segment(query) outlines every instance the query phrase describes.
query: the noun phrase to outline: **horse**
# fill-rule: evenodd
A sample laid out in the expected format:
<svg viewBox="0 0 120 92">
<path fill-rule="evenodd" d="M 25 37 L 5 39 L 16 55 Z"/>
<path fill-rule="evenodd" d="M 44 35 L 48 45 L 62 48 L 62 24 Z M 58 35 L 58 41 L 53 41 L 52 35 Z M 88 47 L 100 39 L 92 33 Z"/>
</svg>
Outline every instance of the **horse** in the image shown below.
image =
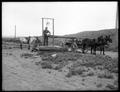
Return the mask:
<svg viewBox="0 0 120 92">
<path fill-rule="evenodd" d="M 96 39 L 93 39 L 85 38 L 81 41 L 81 45 L 80 43 L 82 49 L 82 53 L 85 53 L 85 51 L 87 48 L 91 48 L 91 54 L 96 54 Z M 78 46 L 79 48 L 79 45 Z M 93 51 L 94 51 L 94 52 L 93 53 Z"/>
<path fill-rule="evenodd" d="M 22 48 L 22 44 L 27 44 L 28 46 L 28 50 L 30 50 L 31 44 L 33 46 L 32 49 L 35 48 L 36 48 L 37 45 L 41 45 L 42 44 L 39 38 L 37 37 L 32 37 L 28 36 L 30 37 L 23 37 L 19 38 L 20 44 L 20 48 Z"/>
<path fill-rule="evenodd" d="M 85 39 L 81 40 L 80 39 L 72 39 L 72 40 L 67 41 L 65 44 L 68 48 L 71 48 L 74 51 L 75 49 L 80 48 L 82 49 L 82 53 L 85 53 L 85 51 L 87 48 L 91 48 L 91 54 L 94 54 L 93 51 L 97 50 L 95 48 L 96 45 L 95 45 L 96 43 L 95 43 L 95 39 L 89 39 L 89 38 L 85 38 Z M 95 54 L 96 54 L 96 53 Z"/>
<path fill-rule="evenodd" d="M 23 48 L 23 44 L 27 43 L 26 42 L 26 41 L 25 37 L 20 37 L 19 40 L 20 47 L 21 51 Z"/>
<path fill-rule="evenodd" d="M 109 34 L 108 36 L 106 35 L 105 37 L 101 36 L 97 38 L 98 42 L 97 45 L 97 49 L 98 47 L 100 51 L 100 55 L 103 51 L 103 55 L 105 55 L 105 46 L 109 46 L 108 42 L 109 43 L 112 43 L 112 40 Z"/>
<path fill-rule="evenodd" d="M 35 39 L 30 43 L 34 45 L 33 46 L 31 52 L 36 51 L 38 46 L 41 46 L 42 44 L 41 40 L 37 37 L 35 37 Z"/>
<path fill-rule="evenodd" d="M 30 50 L 30 49 L 31 37 L 29 36 L 30 37 L 25 37 L 26 41 L 26 42 L 28 45 L 28 50 Z"/>
<path fill-rule="evenodd" d="M 96 50 L 98 47 L 100 51 L 100 55 L 103 51 L 103 55 L 105 55 L 105 46 L 109 46 L 108 42 L 109 44 L 109 42 L 112 43 L 112 38 L 111 40 L 110 35 L 106 36 L 108 35 L 104 36 L 106 37 L 100 36 L 96 39 L 94 38 L 95 39 L 91 39 L 87 38 L 83 39 L 81 44 L 82 44 L 83 53 L 86 53 L 84 52 L 85 50 L 85 49 L 90 47 L 91 49 L 91 54 L 96 54 Z M 93 53 L 93 51 L 94 51 L 94 52 Z"/>
<path fill-rule="evenodd" d="M 22 48 L 23 44 L 27 44 L 28 46 L 28 50 L 30 50 L 30 44 L 32 40 L 30 36 L 28 37 L 21 37 L 19 38 L 20 44 L 20 48 Z"/>
</svg>

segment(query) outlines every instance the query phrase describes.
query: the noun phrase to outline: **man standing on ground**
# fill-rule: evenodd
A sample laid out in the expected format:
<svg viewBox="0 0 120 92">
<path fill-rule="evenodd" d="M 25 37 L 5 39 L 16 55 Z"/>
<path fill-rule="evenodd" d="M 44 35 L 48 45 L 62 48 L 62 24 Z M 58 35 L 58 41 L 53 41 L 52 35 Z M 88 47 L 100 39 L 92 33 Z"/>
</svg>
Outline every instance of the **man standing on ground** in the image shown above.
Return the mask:
<svg viewBox="0 0 120 92">
<path fill-rule="evenodd" d="M 22 44 L 23 44 L 21 40 L 19 38 L 20 48 L 22 51 Z"/>
<path fill-rule="evenodd" d="M 31 37 L 29 36 L 30 37 L 26 37 L 27 42 L 28 46 L 28 50 L 30 50 L 30 41 Z"/>
</svg>

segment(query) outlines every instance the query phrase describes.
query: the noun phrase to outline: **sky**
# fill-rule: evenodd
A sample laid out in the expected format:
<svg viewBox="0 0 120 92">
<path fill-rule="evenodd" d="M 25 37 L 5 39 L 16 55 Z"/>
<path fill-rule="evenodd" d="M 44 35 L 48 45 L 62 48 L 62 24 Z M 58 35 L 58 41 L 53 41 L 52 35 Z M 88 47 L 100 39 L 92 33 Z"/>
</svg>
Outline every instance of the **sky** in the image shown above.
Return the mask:
<svg viewBox="0 0 120 92">
<path fill-rule="evenodd" d="M 61 35 L 72 34 L 84 31 L 97 31 L 103 29 L 108 29 L 115 28 L 116 12 L 117 2 L 2 2 L 2 34 L 3 38 L 5 36 L 14 37 L 15 35 L 15 24 L 16 26 L 16 36 L 41 36 L 42 34 L 42 18 L 54 18 L 54 34 L 57 35 Z M 44 19 L 44 29 L 47 25 L 49 31 L 50 31 L 52 35 L 53 32 L 53 21 L 49 19 L 49 20 Z"/>
</svg>

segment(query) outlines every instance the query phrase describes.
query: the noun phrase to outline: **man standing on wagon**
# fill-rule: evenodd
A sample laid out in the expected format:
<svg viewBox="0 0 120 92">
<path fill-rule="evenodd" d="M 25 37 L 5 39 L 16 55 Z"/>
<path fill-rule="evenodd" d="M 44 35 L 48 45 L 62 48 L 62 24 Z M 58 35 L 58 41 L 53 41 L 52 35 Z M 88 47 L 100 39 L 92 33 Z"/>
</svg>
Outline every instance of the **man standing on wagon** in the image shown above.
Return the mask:
<svg viewBox="0 0 120 92">
<path fill-rule="evenodd" d="M 44 42 L 44 46 L 48 46 L 48 35 L 50 35 L 50 32 L 47 27 L 46 27 L 44 31 L 43 30 Z"/>
</svg>

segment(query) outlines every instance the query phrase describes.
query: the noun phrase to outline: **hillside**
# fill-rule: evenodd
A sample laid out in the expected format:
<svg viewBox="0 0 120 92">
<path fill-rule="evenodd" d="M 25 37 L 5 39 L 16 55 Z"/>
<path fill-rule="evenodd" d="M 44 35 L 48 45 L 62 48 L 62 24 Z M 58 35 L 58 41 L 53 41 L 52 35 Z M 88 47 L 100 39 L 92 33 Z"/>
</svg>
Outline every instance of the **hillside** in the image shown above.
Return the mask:
<svg viewBox="0 0 120 92">
<path fill-rule="evenodd" d="M 80 32 L 75 34 L 65 35 L 66 36 L 76 37 L 81 38 L 96 38 L 101 35 L 111 35 L 112 36 L 116 34 L 117 36 L 118 32 L 116 29 L 103 29 L 105 30 L 93 31 L 88 31 Z"/>
<path fill-rule="evenodd" d="M 66 36 L 76 37 L 81 38 L 96 38 L 102 35 L 111 35 L 112 41 L 113 41 L 111 45 L 110 43 L 110 47 L 109 50 L 117 51 L 118 49 L 118 30 L 114 29 L 103 29 L 105 30 L 93 31 L 88 31 L 80 32 L 75 34 L 65 35 Z"/>
</svg>

